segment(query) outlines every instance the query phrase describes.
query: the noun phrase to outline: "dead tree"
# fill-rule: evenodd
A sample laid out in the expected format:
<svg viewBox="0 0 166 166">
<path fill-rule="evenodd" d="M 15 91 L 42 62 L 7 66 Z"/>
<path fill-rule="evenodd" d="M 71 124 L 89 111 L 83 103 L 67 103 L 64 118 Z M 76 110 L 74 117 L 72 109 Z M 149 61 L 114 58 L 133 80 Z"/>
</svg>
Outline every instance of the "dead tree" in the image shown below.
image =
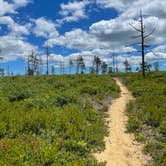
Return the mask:
<svg viewBox="0 0 166 166">
<path fill-rule="evenodd" d="M 64 61 L 60 61 L 60 74 L 64 74 L 65 72 L 65 66 Z"/>
<path fill-rule="evenodd" d="M 0 68 L 0 76 L 4 76 L 4 69 L 2 68 Z M 0 61 L 1 61 L 5 58 L 2 57 L 0 57 Z M 1 49 L 0 51 L 1 53 Z"/>
<path fill-rule="evenodd" d="M 159 71 L 159 62 L 157 61 L 153 63 L 154 69 L 155 71 Z"/>
<path fill-rule="evenodd" d="M 125 70 L 125 72 L 131 72 L 131 66 L 128 61 L 127 58 L 124 62 Z"/>
<path fill-rule="evenodd" d="M 72 60 L 69 60 L 69 74 L 71 74 L 71 72 L 73 65 L 74 65 Z"/>
<path fill-rule="evenodd" d="M 37 76 L 39 74 L 40 64 L 40 59 L 36 57 L 38 56 L 33 52 L 35 51 L 32 51 L 32 55 L 31 53 L 28 57 L 28 69 L 27 73 L 28 75 L 32 75 L 32 76 L 36 74 Z"/>
<path fill-rule="evenodd" d="M 112 59 L 112 72 L 114 73 L 118 73 L 119 72 L 118 61 L 117 57 L 117 53 L 113 52 L 112 53 L 112 57 L 111 55 Z"/>
<path fill-rule="evenodd" d="M 40 70 L 39 68 L 40 72 L 39 70 L 41 76 L 43 72 L 43 61 L 41 56 L 40 58 Z"/>
<path fill-rule="evenodd" d="M 102 61 L 101 60 L 98 56 L 94 56 L 93 65 L 94 70 L 95 68 L 95 73 L 98 74 L 101 66 Z"/>
<path fill-rule="evenodd" d="M 55 65 L 51 66 L 51 74 L 54 75 L 55 75 L 55 66 L 53 66 Z"/>
<path fill-rule="evenodd" d="M 112 53 L 112 63 L 113 67 L 112 67 L 114 74 L 116 71 L 116 66 L 115 57 L 115 53 Z"/>
<path fill-rule="evenodd" d="M 3 68 L 0 68 L 0 76 L 4 76 L 4 72 L 5 73 Z"/>
<path fill-rule="evenodd" d="M 46 71 L 46 75 L 49 75 L 49 46 L 47 44 L 46 49 L 46 63 L 47 67 Z"/>
<path fill-rule="evenodd" d="M 106 74 L 108 71 L 108 66 L 106 62 L 102 61 L 101 65 L 102 73 L 102 74 Z"/>
<path fill-rule="evenodd" d="M 85 69 L 85 67 L 84 58 L 81 56 L 79 56 L 76 60 L 76 74 L 80 74 L 79 73 L 83 74 Z"/>
<path fill-rule="evenodd" d="M 150 47 L 150 46 L 146 44 L 146 39 L 149 37 L 155 32 L 156 28 L 156 27 L 152 29 L 152 31 L 148 33 L 146 31 L 144 23 L 144 19 L 142 13 L 143 12 L 140 12 L 140 16 L 139 25 L 140 23 L 139 27 L 137 27 L 132 24 L 129 25 L 133 28 L 133 29 L 139 33 L 140 34 L 136 36 L 132 36 L 134 37 L 132 38 L 139 39 L 139 42 L 137 43 L 135 43 L 141 45 L 141 51 L 137 51 L 140 52 L 141 52 L 142 58 L 142 74 L 144 78 L 145 76 L 145 72 L 146 74 L 145 67 L 146 67 L 145 64 L 146 63 L 145 60 L 145 54 L 148 53 L 144 50 L 146 50 L 146 48 Z"/>
</svg>

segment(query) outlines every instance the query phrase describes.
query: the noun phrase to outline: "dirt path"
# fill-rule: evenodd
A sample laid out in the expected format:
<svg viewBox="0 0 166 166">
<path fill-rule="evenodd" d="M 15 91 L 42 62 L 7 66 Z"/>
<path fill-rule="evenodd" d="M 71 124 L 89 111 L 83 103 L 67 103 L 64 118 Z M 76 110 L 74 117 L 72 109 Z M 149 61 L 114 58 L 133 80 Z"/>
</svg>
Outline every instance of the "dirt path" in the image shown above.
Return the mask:
<svg viewBox="0 0 166 166">
<path fill-rule="evenodd" d="M 120 87 L 121 91 L 121 97 L 113 101 L 113 102 L 108 111 L 109 117 L 108 122 L 109 120 L 109 137 L 105 138 L 106 146 L 106 148 L 104 152 L 95 155 L 98 160 L 101 161 L 105 161 L 107 162 L 106 166 L 142 166 L 146 164 L 149 158 L 147 156 L 143 155 L 142 150 L 143 146 L 140 144 L 134 141 L 134 137 L 132 134 L 126 133 L 126 127 L 127 117 L 125 114 L 126 106 L 128 102 L 132 99 L 132 95 L 131 94 L 123 84 L 117 79 L 115 79 L 115 80 Z"/>
</svg>

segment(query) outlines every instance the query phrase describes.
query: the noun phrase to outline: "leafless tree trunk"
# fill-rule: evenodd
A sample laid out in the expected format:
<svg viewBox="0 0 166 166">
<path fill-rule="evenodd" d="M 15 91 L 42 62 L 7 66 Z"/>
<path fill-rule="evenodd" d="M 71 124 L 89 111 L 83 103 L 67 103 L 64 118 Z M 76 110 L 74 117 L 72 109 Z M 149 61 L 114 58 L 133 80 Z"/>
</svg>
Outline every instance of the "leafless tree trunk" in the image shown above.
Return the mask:
<svg viewBox="0 0 166 166">
<path fill-rule="evenodd" d="M 49 46 L 47 44 L 46 49 L 46 60 L 47 62 L 46 61 L 47 66 L 46 75 L 49 75 Z"/>
<path fill-rule="evenodd" d="M 140 43 L 136 43 L 139 44 L 141 44 L 141 49 L 142 61 L 142 65 L 141 63 L 142 67 L 142 74 L 144 78 L 146 73 L 145 64 L 145 52 L 146 54 L 145 49 L 146 47 L 150 47 L 149 46 L 145 44 L 147 38 L 151 36 L 154 32 L 156 28 L 153 28 L 151 32 L 149 33 L 146 32 L 144 22 L 143 16 L 141 11 L 140 13 L 140 27 L 137 27 L 131 24 L 130 25 L 135 31 L 139 32 L 139 35 L 138 36 L 134 36 L 135 40 L 136 38 L 139 39 L 140 39 Z"/>
</svg>

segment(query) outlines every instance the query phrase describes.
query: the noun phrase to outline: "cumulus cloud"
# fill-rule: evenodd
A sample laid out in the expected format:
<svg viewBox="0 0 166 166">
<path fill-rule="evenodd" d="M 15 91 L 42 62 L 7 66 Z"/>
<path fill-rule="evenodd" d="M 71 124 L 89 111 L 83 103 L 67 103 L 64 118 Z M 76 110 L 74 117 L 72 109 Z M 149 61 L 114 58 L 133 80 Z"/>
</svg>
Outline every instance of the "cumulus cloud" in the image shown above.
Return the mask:
<svg viewBox="0 0 166 166">
<path fill-rule="evenodd" d="M 94 36 L 93 36 L 87 32 L 80 29 L 76 29 L 71 31 L 65 33 L 65 34 L 58 37 L 59 38 L 49 39 L 47 42 L 51 45 L 59 45 L 64 46 L 71 49 L 82 50 L 90 50 L 94 48 L 104 47 L 108 47 L 107 43 L 99 43 Z"/>
<path fill-rule="evenodd" d="M 57 46 L 61 46 L 75 51 L 77 53 L 70 54 L 66 58 L 62 55 L 52 54 L 51 56 L 53 61 L 64 61 L 68 64 L 69 59 L 76 59 L 79 55 L 83 56 L 87 65 L 90 66 L 92 62 L 93 56 L 97 55 L 109 64 L 112 63 L 112 53 L 116 53 L 119 66 L 124 66 L 123 63 L 126 58 L 130 59 L 130 63 L 135 66 L 141 62 L 141 58 L 138 54 L 130 56 L 125 53 L 136 51 L 136 48 L 128 45 L 139 42 L 141 41 L 133 39 L 132 36 L 139 34 L 128 24 L 130 23 L 135 26 L 139 26 L 139 14 L 141 9 L 143 13 L 145 25 L 147 33 L 152 31 L 155 26 L 156 30 L 151 37 L 147 39 L 147 44 L 152 44 L 156 55 L 150 52 L 145 56 L 149 60 L 153 59 L 157 56 L 160 60 L 165 58 L 166 47 L 164 43 L 166 42 L 166 9 L 165 11 L 166 1 L 162 0 L 161 1 L 155 0 L 84 0 L 79 1 L 75 0 L 60 4 L 60 11 L 59 13 L 63 19 L 52 21 L 43 17 L 36 19 L 31 19 L 29 23 L 23 25 L 15 22 L 10 16 L 5 15 L 9 13 L 15 13 L 18 8 L 25 6 L 31 2 L 30 0 L 14 0 L 10 3 L 4 0 L 0 0 L 0 24 L 6 25 L 10 31 L 8 35 L 0 37 L 0 40 L 8 40 L 9 43 L 5 42 L 6 48 L 3 44 L 4 51 L 10 49 L 18 55 L 13 57 L 18 57 L 22 54 L 24 54 L 23 49 L 28 50 L 33 48 L 33 46 L 23 40 L 23 36 L 29 35 L 31 31 L 38 37 L 43 37 L 45 40 L 45 44 L 48 44 L 52 47 Z M 87 31 L 77 28 L 71 30 L 62 34 L 57 29 L 57 23 L 61 24 L 66 23 L 70 23 L 74 21 L 80 21 L 80 19 L 88 18 L 87 10 L 92 3 L 97 4 L 100 9 L 107 8 L 114 8 L 118 13 L 117 17 L 113 19 L 100 21 L 92 23 Z M 20 47 L 20 52 L 14 49 L 15 46 Z M 11 44 L 12 41 L 18 45 Z M 7 51 L 6 54 L 11 56 Z"/>
<path fill-rule="evenodd" d="M 9 2 L 4 0 L 0 0 L 0 16 L 2 16 L 6 14 L 12 13 L 16 13 L 16 11 L 19 7 L 23 7 L 30 3 L 31 2 L 33 1 L 29 0 L 13 0 L 10 4 Z"/>
<path fill-rule="evenodd" d="M 28 23 L 24 25 L 17 24 L 10 16 L 4 16 L 0 17 L 0 22 L 1 26 L 2 24 L 7 26 L 9 31 L 11 32 L 9 33 L 15 36 L 28 35 L 29 35 L 29 31 L 31 27 L 31 25 L 32 24 Z"/>
<path fill-rule="evenodd" d="M 37 49 L 36 47 L 30 44 L 29 43 L 22 40 L 17 37 L 9 35 L 5 35 L 7 36 L 1 36 L 0 39 L 0 56 L 4 58 L 5 61 L 9 61 L 16 60 L 18 58 L 23 58 L 23 59 L 33 50 Z"/>
<path fill-rule="evenodd" d="M 138 16 L 139 12 L 142 10 L 145 15 L 154 16 L 161 18 L 165 17 L 166 13 L 165 7 L 166 5 L 166 1 L 162 0 L 161 1 L 155 0 L 115 0 L 96 0 L 96 2 L 100 7 L 105 8 L 114 8 L 118 11 L 120 12 L 121 16 L 123 16 L 123 18 L 132 18 Z"/>
<path fill-rule="evenodd" d="M 34 34 L 39 37 L 43 37 L 48 39 L 49 38 L 56 38 L 59 34 L 57 30 L 56 29 L 56 24 L 54 23 L 50 20 L 48 20 L 43 17 L 39 18 L 35 20 L 31 20 L 35 23 L 35 26 L 33 30 Z"/>
<path fill-rule="evenodd" d="M 83 0 L 81 1 L 76 1 L 70 2 L 70 0 L 67 4 L 63 3 L 60 5 L 61 9 L 60 13 L 59 11 L 60 15 L 63 17 L 61 20 L 57 21 L 62 24 L 62 23 L 66 22 L 70 22 L 77 21 L 84 18 L 87 18 L 86 8 L 90 3 L 90 1 L 88 0 Z"/>
<path fill-rule="evenodd" d="M 101 0 L 103 1 L 99 0 L 96 0 L 96 2 L 99 6 L 100 4 L 100 7 L 105 8 L 114 8 L 118 10 L 119 11 L 121 11 L 125 9 L 129 6 L 131 5 L 131 3 L 138 1 L 136 0 L 115 0 L 117 1 L 113 0 Z"/>
</svg>

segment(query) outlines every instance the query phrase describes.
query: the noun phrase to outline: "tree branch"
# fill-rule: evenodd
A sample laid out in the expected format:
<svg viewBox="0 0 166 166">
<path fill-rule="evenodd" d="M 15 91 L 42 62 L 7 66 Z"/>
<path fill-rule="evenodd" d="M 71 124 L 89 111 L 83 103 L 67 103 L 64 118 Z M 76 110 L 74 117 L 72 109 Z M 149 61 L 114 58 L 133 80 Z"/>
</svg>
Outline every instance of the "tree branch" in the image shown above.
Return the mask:
<svg viewBox="0 0 166 166">
<path fill-rule="evenodd" d="M 156 27 L 154 27 L 152 31 L 144 36 L 144 39 L 150 36 L 156 31 Z"/>
<path fill-rule="evenodd" d="M 134 29 L 139 32 L 141 32 L 141 29 L 139 29 L 134 26 L 130 23 L 128 24 Z"/>
</svg>

